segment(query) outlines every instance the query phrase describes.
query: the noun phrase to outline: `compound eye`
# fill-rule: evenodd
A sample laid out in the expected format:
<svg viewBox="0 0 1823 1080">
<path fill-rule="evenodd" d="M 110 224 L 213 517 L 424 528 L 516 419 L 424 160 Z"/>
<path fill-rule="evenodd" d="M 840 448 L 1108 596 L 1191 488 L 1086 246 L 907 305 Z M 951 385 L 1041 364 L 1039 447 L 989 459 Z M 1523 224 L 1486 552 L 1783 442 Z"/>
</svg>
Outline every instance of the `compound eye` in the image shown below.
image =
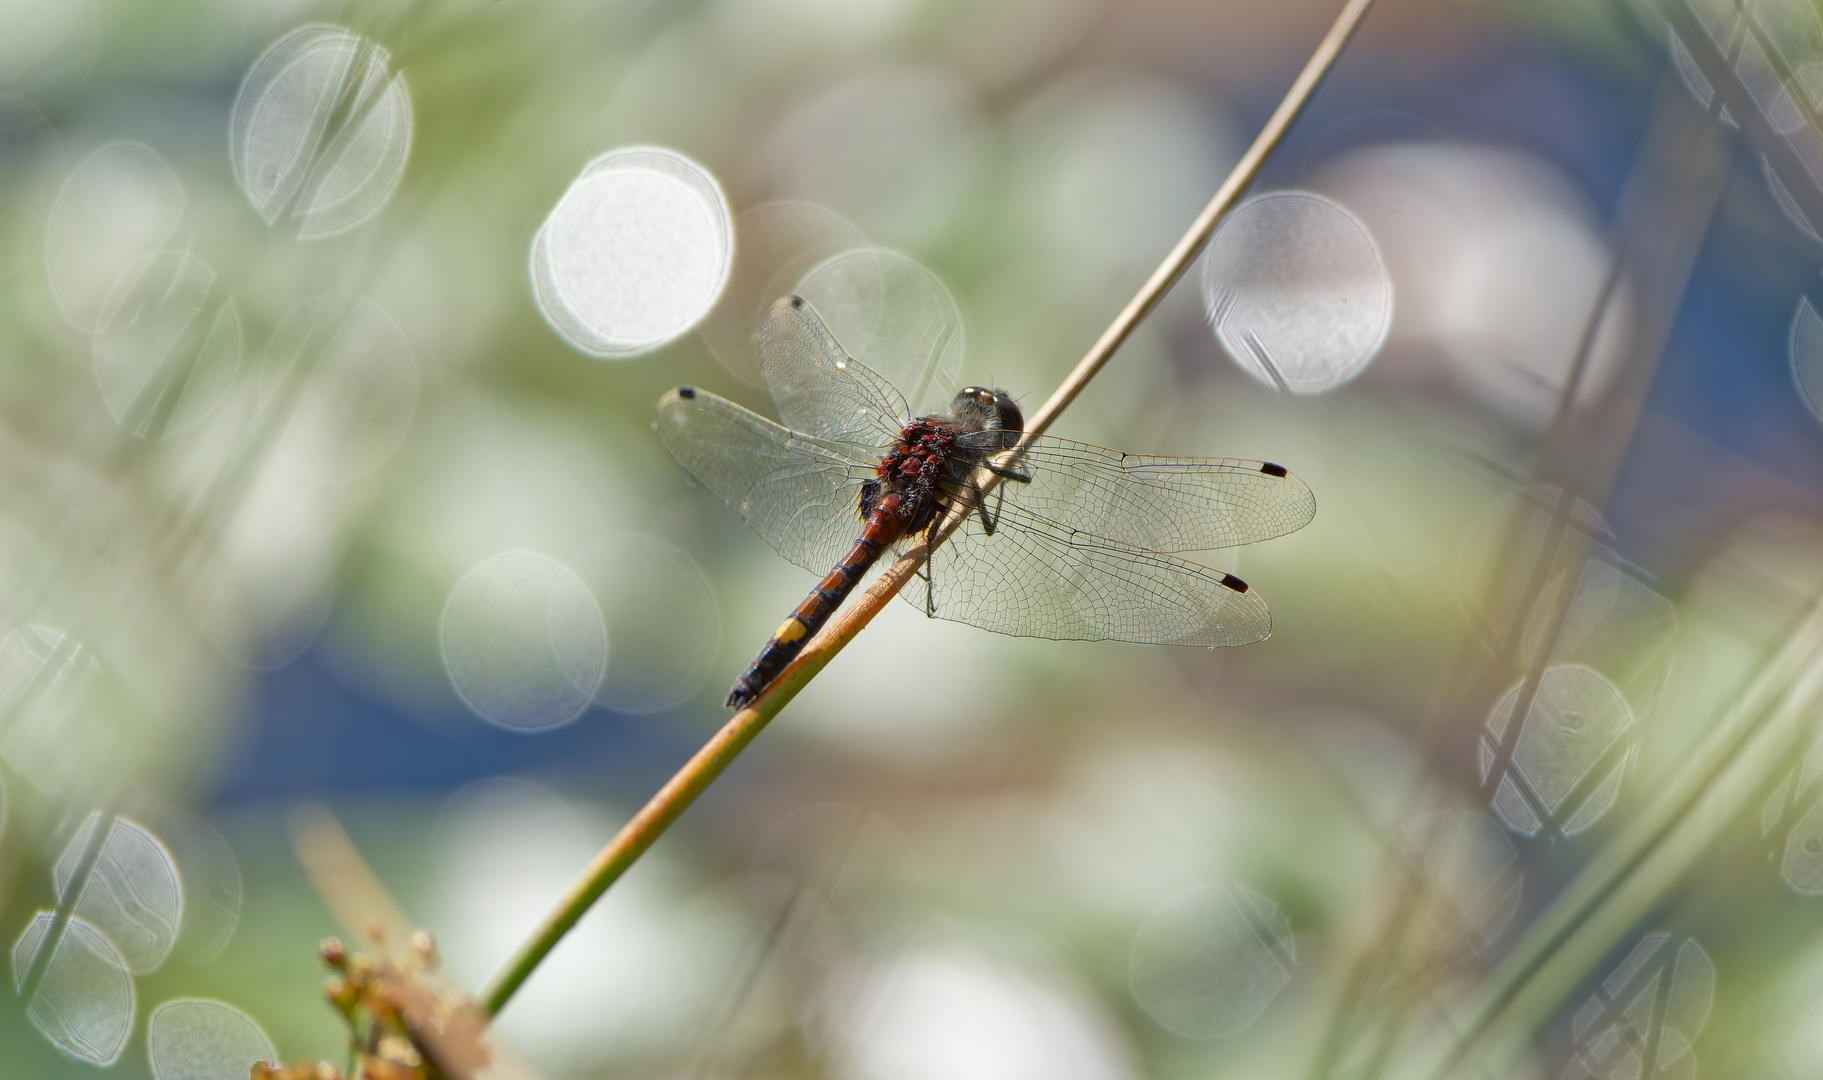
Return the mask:
<svg viewBox="0 0 1823 1080">
<path fill-rule="evenodd" d="M 1010 394 L 1003 391 L 993 391 L 990 395 L 1000 417 L 1001 429 L 1009 431 L 1024 431 L 1024 424 L 1022 412 Z"/>
</svg>

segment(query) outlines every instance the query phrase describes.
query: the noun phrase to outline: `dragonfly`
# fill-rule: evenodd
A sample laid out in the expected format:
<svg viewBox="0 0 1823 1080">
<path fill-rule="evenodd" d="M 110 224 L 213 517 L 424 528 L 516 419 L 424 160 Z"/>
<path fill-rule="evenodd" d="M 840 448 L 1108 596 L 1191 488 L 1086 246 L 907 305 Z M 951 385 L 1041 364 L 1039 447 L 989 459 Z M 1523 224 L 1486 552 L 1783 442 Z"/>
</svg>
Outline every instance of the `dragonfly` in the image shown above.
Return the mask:
<svg viewBox="0 0 1823 1080">
<path fill-rule="evenodd" d="M 1291 534 L 1314 518 L 1315 500 L 1308 487 L 1281 465 L 1261 461 L 1136 455 L 1048 436 L 1027 436 L 1018 403 L 1004 390 L 970 385 L 954 395 L 949 412 L 916 416 L 893 384 L 846 353 L 807 300 L 792 294 L 772 303 L 756 333 L 762 372 L 782 424 L 697 387 L 677 387 L 659 400 L 656 427 L 661 442 L 688 472 L 732 507 L 780 556 L 823 577 L 767 642 L 727 697 L 728 708 L 745 707 L 781 673 L 884 553 L 904 553 L 956 511 L 962 521 L 902 597 L 934 616 L 1013 636 L 1215 647 L 1256 643 L 1272 630 L 1268 606 L 1241 578 L 1178 557 L 1175 553 L 1226 548 Z"/>
</svg>

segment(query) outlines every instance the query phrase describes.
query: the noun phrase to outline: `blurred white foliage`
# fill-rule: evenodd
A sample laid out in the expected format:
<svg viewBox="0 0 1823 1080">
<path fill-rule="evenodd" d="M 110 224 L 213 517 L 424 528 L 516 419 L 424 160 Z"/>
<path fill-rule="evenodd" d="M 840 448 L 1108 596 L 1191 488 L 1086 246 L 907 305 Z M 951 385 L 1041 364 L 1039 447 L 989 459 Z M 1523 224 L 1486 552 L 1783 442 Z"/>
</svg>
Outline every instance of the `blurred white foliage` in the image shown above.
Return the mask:
<svg viewBox="0 0 1823 1080">
<path fill-rule="evenodd" d="M 1447 381 L 1496 414 L 1533 426 L 1549 420 L 1611 263 L 1590 198 L 1553 164 L 1515 149 L 1430 142 L 1378 146 L 1347 154 L 1325 166 L 1316 188 L 1339 198 L 1365 222 L 1377 240 L 1391 274 L 1398 302 L 1382 377 Z M 1604 322 L 1582 383 L 1582 400 L 1593 400 L 1617 371 L 1628 333 L 1625 319 Z"/>
<path fill-rule="evenodd" d="M 1040 243 L 1053 253 L 1045 264 L 1063 285 L 1097 296 L 1131 290 L 1157 263 L 1210 196 L 1241 150 L 1234 123 L 1208 96 L 1160 75 L 1114 68 L 1073 72 L 1041 90 L 1012 118 L 1010 146 L 1017 164 L 1011 187 L 1017 194 L 1016 210 Z"/>
<path fill-rule="evenodd" d="M 695 1047 L 714 1008 L 738 974 L 747 931 L 736 908 L 722 898 L 693 893 L 681 878 L 677 863 L 662 851 L 649 853 L 577 925 L 532 976 L 500 1019 L 501 1034 L 541 1070 L 561 1074 L 601 1069 L 610 1062 L 665 1056 L 679 1058 Z M 562 801 L 543 788 L 517 780 L 480 781 L 453 794 L 444 812 L 436 852 L 436 907 L 430 918 L 452 980 L 476 986 L 496 971 L 537 926 L 603 842 L 612 836 L 621 816 L 596 805 Z"/>
<path fill-rule="evenodd" d="M 826 986 L 820 1004 L 821 1036 L 826 1039 L 841 1075 L 858 1080 L 1125 1080 L 1138 1075 L 1131 1051 L 1113 1019 L 1095 999 L 1060 972 L 1014 962 L 954 946 L 911 950 L 881 963 L 849 971 Z"/>
<path fill-rule="evenodd" d="M 774 196 L 823 202 L 850 219 L 875 241 L 916 250 L 934 244 L 955 222 L 978 177 L 985 138 L 978 108 L 966 85 L 944 69 L 927 67 L 883 67 L 866 70 L 825 86 L 784 115 L 773 132 L 766 151 Z"/>
<path fill-rule="evenodd" d="M 808 63 L 827 63 L 834 57 L 863 52 L 887 42 L 918 6 L 914 0 L 722 0 L 713 7 L 711 18 L 718 32 L 754 65 L 787 68 Z"/>
</svg>

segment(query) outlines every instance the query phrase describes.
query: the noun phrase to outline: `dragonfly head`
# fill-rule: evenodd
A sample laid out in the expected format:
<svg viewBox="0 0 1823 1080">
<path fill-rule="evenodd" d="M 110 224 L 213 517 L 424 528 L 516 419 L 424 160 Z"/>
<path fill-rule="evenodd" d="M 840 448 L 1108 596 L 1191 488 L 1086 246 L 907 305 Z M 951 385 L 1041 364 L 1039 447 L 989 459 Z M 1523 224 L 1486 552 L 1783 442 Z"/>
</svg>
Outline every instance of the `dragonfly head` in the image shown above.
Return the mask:
<svg viewBox="0 0 1823 1080">
<path fill-rule="evenodd" d="M 1006 391 L 975 386 L 969 386 L 960 391 L 952 401 L 952 410 L 955 415 L 980 421 L 984 430 L 995 429 L 1016 432 L 1023 431 L 1023 415 L 1018 405 Z"/>
</svg>

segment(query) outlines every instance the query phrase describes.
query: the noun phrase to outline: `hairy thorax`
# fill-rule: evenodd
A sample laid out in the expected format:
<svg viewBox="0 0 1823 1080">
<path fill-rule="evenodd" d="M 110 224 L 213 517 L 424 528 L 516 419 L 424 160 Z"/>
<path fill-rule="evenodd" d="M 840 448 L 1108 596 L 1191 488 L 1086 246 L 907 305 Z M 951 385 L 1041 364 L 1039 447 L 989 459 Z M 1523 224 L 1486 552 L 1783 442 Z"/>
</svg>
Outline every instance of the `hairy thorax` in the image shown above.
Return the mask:
<svg viewBox="0 0 1823 1080">
<path fill-rule="evenodd" d="M 905 426 L 891 451 L 884 455 L 876 470 L 876 478 L 863 486 L 859 510 L 864 519 L 882 506 L 905 522 L 905 533 L 921 532 L 932 521 L 958 466 L 956 439 L 966 431 L 951 418 L 929 416 L 918 418 Z"/>
</svg>

